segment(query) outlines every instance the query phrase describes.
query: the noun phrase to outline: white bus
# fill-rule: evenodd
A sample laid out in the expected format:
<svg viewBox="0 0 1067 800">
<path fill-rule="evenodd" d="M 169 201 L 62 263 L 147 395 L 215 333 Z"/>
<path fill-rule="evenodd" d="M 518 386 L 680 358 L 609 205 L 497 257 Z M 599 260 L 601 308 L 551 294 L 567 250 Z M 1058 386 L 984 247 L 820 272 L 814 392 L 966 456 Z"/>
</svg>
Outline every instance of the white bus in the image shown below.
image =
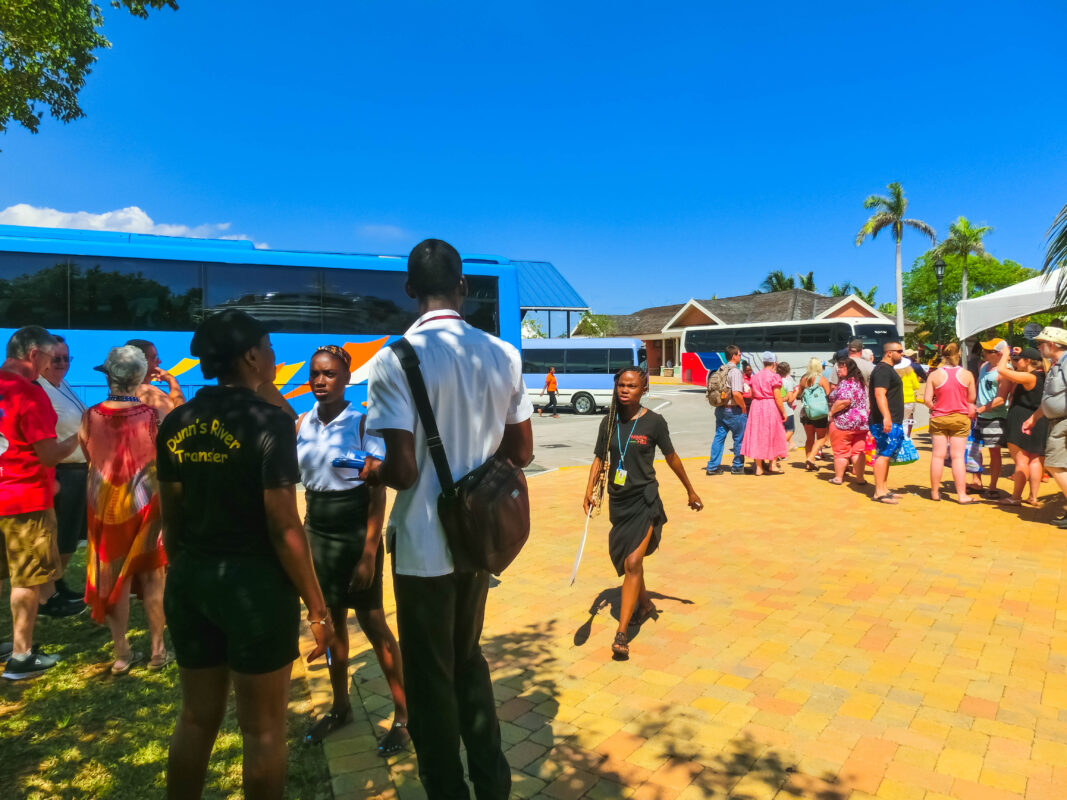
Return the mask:
<svg viewBox="0 0 1067 800">
<path fill-rule="evenodd" d="M 645 360 L 645 349 L 641 340 L 625 338 L 569 338 L 565 339 L 524 339 L 522 343 L 523 371 L 529 395 L 536 406 L 548 403 L 548 396 L 540 397 L 548 369 L 554 367 L 558 385 L 558 402 L 562 405 L 570 405 L 577 414 L 592 414 L 610 404 L 614 385 L 614 373 L 625 367 L 642 365 Z"/>
<path fill-rule="evenodd" d="M 767 350 L 774 352 L 780 362 L 788 362 L 795 372 L 803 372 L 812 357 L 827 360 L 836 352 L 846 348 L 850 339 L 859 338 L 874 352 L 876 360 L 882 358 L 882 346 L 886 341 L 900 340 L 894 323 L 863 317 L 735 325 L 714 325 L 687 328 L 682 339 L 682 381 L 689 384 L 705 385 L 708 373 L 715 370 L 724 363 L 726 347 L 732 344 L 741 348 L 743 359 L 748 360 L 757 371 L 760 367 L 760 354 Z"/>
</svg>

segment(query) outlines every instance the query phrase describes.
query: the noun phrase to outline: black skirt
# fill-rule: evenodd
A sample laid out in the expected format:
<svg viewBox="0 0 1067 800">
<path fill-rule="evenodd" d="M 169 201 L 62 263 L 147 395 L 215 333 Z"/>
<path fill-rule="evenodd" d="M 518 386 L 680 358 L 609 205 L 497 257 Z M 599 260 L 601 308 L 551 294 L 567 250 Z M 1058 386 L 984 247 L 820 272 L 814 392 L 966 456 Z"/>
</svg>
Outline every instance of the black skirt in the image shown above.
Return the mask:
<svg viewBox="0 0 1067 800">
<path fill-rule="evenodd" d="M 330 492 L 307 491 L 305 495 L 307 509 L 305 524 L 317 577 L 327 605 L 332 608 L 341 607 L 362 610 L 382 609 L 382 577 L 384 561 L 384 546 L 379 542 L 374 581 L 369 588 L 359 591 L 350 591 L 349 587 L 353 573 L 363 554 L 366 541 L 370 493 L 367 486 L 363 485 L 346 491 Z"/>
<path fill-rule="evenodd" d="M 608 540 L 610 557 L 619 577 L 625 573 L 625 560 L 640 546 L 651 526 L 652 534 L 645 555 L 650 555 L 657 550 L 661 539 L 663 525 L 668 521 L 658 491 L 658 483 L 650 483 L 642 491 L 621 495 L 609 495 L 609 518 L 612 524 Z"/>
<path fill-rule="evenodd" d="M 1014 405 L 1009 410 L 1006 426 L 1007 430 L 1006 443 L 1020 448 L 1023 452 L 1033 455 L 1044 456 L 1049 424 L 1047 418 L 1043 417 L 1034 425 L 1031 434 L 1027 435 L 1022 432 L 1022 425 L 1036 410 L 1019 405 Z"/>
</svg>

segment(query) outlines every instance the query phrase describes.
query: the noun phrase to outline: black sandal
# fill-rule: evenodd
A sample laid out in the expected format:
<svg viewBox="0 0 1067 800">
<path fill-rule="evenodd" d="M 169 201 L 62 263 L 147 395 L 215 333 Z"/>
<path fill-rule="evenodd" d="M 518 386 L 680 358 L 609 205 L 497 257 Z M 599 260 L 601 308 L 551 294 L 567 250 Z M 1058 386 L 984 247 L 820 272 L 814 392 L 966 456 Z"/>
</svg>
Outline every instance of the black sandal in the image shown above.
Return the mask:
<svg viewBox="0 0 1067 800">
<path fill-rule="evenodd" d="M 312 725 L 305 736 L 305 743 L 312 744 L 318 744 L 331 733 L 352 721 L 353 717 L 351 706 L 342 715 L 332 710 L 327 713 Z"/>
<path fill-rule="evenodd" d="M 377 752 L 380 757 L 387 757 L 402 752 L 410 740 L 410 735 L 407 731 L 407 723 L 394 722 L 393 726 L 384 736 L 379 739 L 377 746 Z"/>
<path fill-rule="evenodd" d="M 629 656 L 628 638 L 626 632 L 617 632 L 615 636 L 614 641 L 611 647 L 613 660 L 620 661 L 628 660 Z"/>
</svg>

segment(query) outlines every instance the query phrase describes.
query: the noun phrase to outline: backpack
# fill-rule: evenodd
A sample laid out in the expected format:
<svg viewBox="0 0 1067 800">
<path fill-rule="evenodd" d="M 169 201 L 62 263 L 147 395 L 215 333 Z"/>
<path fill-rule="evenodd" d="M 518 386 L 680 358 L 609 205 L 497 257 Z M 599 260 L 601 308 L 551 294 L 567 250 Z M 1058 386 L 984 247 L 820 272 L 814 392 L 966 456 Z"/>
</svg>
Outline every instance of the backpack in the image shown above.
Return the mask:
<svg viewBox="0 0 1067 800">
<path fill-rule="evenodd" d="M 805 388 L 801 396 L 804 416 L 813 421 L 827 418 L 829 414 L 829 406 L 827 396 L 821 385 L 821 381 L 817 379 L 811 386 Z"/>
<path fill-rule="evenodd" d="M 730 369 L 735 368 L 732 364 L 728 363 L 709 375 L 707 383 L 706 397 L 710 405 L 714 407 L 720 407 L 728 405 L 732 397 L 732 393 L 727 376 Z"/>
</svg>

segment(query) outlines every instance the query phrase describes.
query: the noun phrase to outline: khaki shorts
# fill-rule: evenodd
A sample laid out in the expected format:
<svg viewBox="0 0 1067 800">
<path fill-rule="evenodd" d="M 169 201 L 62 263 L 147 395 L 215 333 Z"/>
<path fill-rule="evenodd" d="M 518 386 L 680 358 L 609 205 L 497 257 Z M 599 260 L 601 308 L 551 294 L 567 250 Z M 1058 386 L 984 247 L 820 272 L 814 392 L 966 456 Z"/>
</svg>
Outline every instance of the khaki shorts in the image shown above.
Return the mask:
<svg viewBox="0 0 1067 800">
<path fill-rule="evenodd" d="M 1067 417 L 1050 421 L 1045 453 L 1045 465 L 1052 468 L 1067 469 Z"/>
<path fill-rule="evenodd" d="M 9 579 L 13 588 L 29 588 L 44 584 L 61 576 L 61 564 L 57 542 L 57 523 L 54 509 L 0 517 L 0 580 Z"/>
<path fill-rule="evenodd" d="M 930 418 L 929 427 L 930 434 L 958 438 L 967 438 L 971 431 L 971 420 L 966 414 L 954 413 Z"/>
</svg>

